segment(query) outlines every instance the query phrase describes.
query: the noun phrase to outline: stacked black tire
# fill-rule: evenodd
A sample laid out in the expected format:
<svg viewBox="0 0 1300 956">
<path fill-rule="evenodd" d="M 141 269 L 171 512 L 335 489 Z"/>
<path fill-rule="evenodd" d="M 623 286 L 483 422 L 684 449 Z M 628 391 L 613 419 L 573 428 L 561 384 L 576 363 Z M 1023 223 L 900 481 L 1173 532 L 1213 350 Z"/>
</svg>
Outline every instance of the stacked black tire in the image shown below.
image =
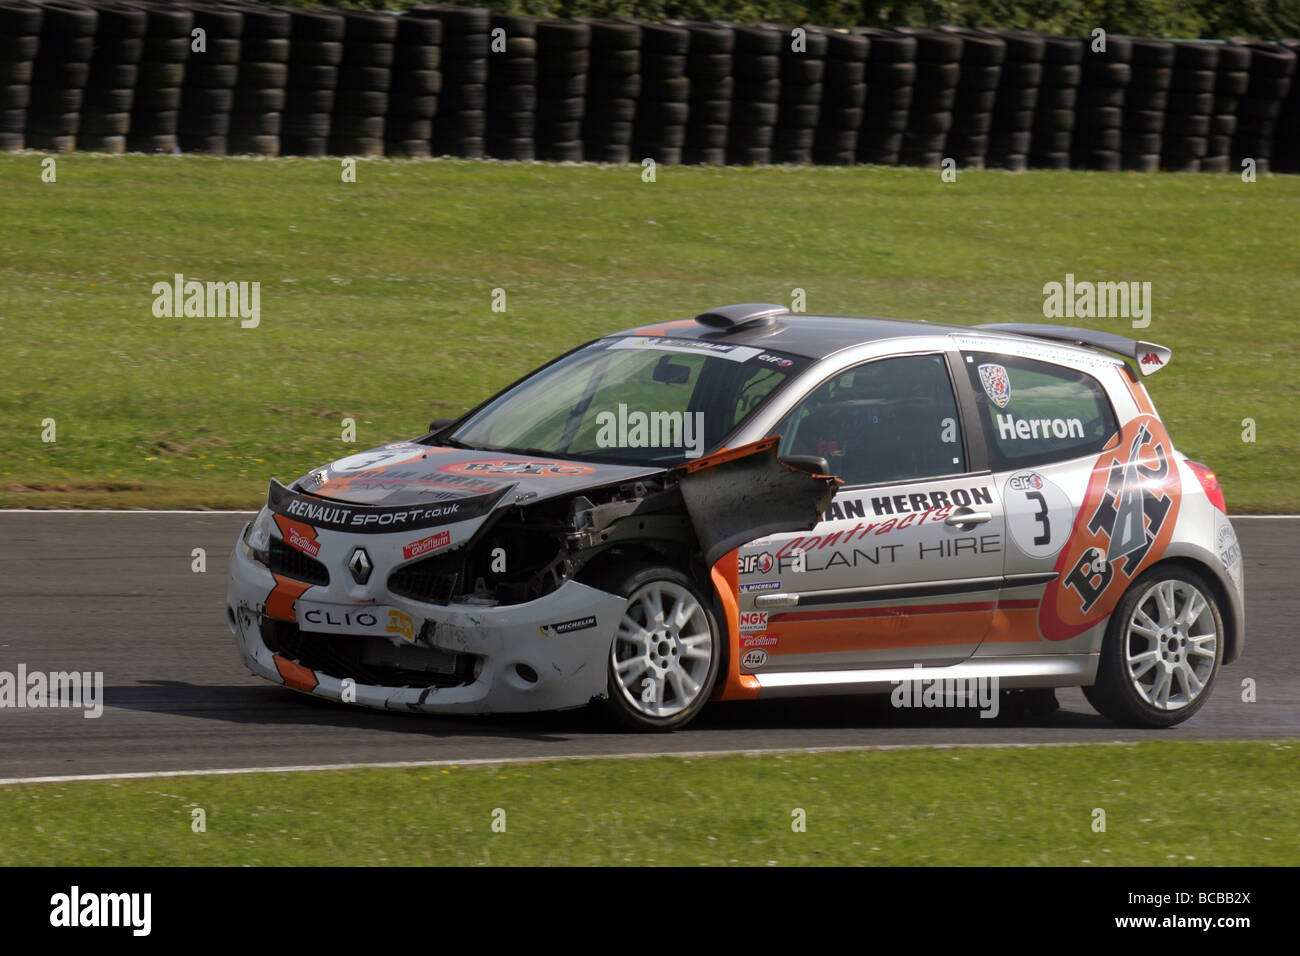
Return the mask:
<svg viewBox="0 0 1300 956">
<path fill-rule="evenodd" d="M 194 20 L 193 12 L 184 8 L 152 3 L 142 4 L 146 13 L 146 27 L 127 140 L 128 151 L 173 153 L 179 149 L 178 134 L 179 112 Z"/>
<path fill-rule="evenodd" d="M 95 46 L 84 95 L 76 144 L 79 150 L 121 154 L 125 151 L 140 62 L 147 19 L 142 9 L 124 4 L 107 2 L 97 5 L 98 17 Z"/>
<path fill-rule="evenodd" d="M 988 31 L 1005 42 L 1006 55 L 1001 70 L 991 119 L 986 166 L 1020 172 L 1028 168 L 1035 113 L 1043 80 L 1046 43 L 1043 36 L 1027 30 Z"/>
<path fill-rule="evenodd" d="M 1073 165 L 1079 168 L 1112 171 L 1121 169 L 1121 149 L 1126 92 L 1131 81 L 1133 46 L 1126 37 L 1108 36 L 1103 50 L 1093 50 L 1091 43 L 1086 46 L 1082 64 L 1083 68 L 1072 145 Z"/>
<path fill-rule="evenodd" d="M 1283 45 L 1261 41 L 1231 40 L 1229 46 L 1248 46 L 1251 51 L 1250 80 L 1246 91 L 1238 104 L 1236 129 L 1232 142 L 1232 168 L 1240 168 L 1244 159 L 1254 159 L 1256 173 L 1270 172 L 1277 121 L 1289 92 L 1297 61 L 1296 53 Z"/>
<path fill-rule="evenodd" d="M 487 9 L 440 6 L 415 7 L 406 15 L 439 20 L 442 25 L 440 70 L 441 91 L 437 105 L 437 114 L 433 127 L 432 150 L 434 154 L 468 158 L 483 158 L 486 154 L 485 142 L 491 18 Z"/>
<path fill-rule="evenodd" d="M 782 27 L 783 39 L 781 50 L 781 84 L 778 116 L 773 138 L 772 158 L 775 163 L 806 165 L 813 162 L 813 150 L 824 90 L 825 60 L 830 45 L 825 32 L 803 27 L 802 44 L 795 43 L 794 28 Z"/>
<path fill-rule="evenodd" d="M 570 20 L 543 20 L 538 25 L 538 92 L 536 146 L 538 159 L 561 161 L 582 161 L 584 157 L 583 143 L 581 138 L 590 55 L 591 30 L 587 24 Z"/>
<path fill-rule="evenodd" d="M 1125 95 L 1121 142 L 1121 166 L 1125 169 L 1148 172 L 1157 170 L 1160 164 L 1170 84 L 1172 79 L 1175 48 L 1171 41 L 1147 38 L 1126 37 L 1132 48 L 1131 79 Z"/>
<path fill-rule="evenodd" d="M 1161 168 L 1172 171 L 1198 172 L 1207 153 L 1211 124 L 1220 45 L 1196 41 L 1180 41 L 1175 44 L 1170 86 L 1165 111 L 1165 126 L 1161 151 Z"/>
<path fill-rule="evenodd" d="M 683 161 L 690 164 L 726 164 L 732 98 L 734 94 L 733 60 L 735 44 L 735 34 L 731 27 L 721 24 L 696 21 L 669 21 L 673 25 L 683 27 L 690 35 L 687 57 L 687 74 L 690 78 L 690 97 L 683 152 Z"/>
<path fill-rule="evenodd" d="M 1238 106 L 1250 84 L 1251 47 L 1232 44 L 1220 44 L 1210 132 L 1206 155 L 1200 164 L 1203 172 L 1224 172 L 1230 169 L 1233 138 L 1238 124 Z"/>
<path fill-rule="evenodd" d="M 85 86 L 93 53 L 98 16 L 95 9 L 63 0 L 45 0 L 42 5 L 44 12 L 31 81 L 31 95 L 27 112 L 27 147 L 57 152 L 75 150 Z"/>
<path fill-rule="evenodd" d="M 393 46 L 397 31 L 397 19 L 386 14 L 348 10 L 340 12 L 344 19 L 343 51 L 330 126 L 328 149 L 332 155 L 378 156 L 384 153 L 384 138 L 392 74 Z"/>
<path fill-rule="evenodd" d="M 624 21 L 592 18 L 581 18 L 591 29 L 590 61 L 582 129 L 584 157 L 587 161 L 623 164 L 629 162 L 637 98 L 641 84 L 641 50 L 642 34 L 639 26 Z"/>
<path fill-rule="evenodd" d="M 388 110 L 385 127 L 385 150 L 387 155 L 411 158 L 427 158 L 432 155 L 433 127 L 438 110 L 442 81 L 441 71 L 443 26 L 441 19 L 405 16 L 398 18 Z"/>
<path fill-rule="evenodd" d="M 823 165 L 850 165 L 855 163 L 867 92 L 865 78 L 867 57 L 871 48 L 868 37 L 837 30 L 822 30 L 828 43 L 825 61 L 824 85 L 817 128 L 814 133 L 813 161 Z"/>
<path fill-rule="evenodd" d="M 1044 35 L 1043 74 L 1034 114 L 1029 161 L 1031 167 L 1063 170 L 1071 167 L 1073 132 L 1076 120 L 1075 109 L 1078 101 L 1085 42 L 1076 38 Z"/>
<path fill-rule="evenodd" d="M 682 151 L 689 112 L 690 82 L 686 72 L 690 33 L 684 28 L 667 24 L 643 22 L 638 24 L 642 32 L 642 85 L 633 124 L 632 153 L 636 160 L 653 159 L 656 163 L 679 164 L 682 160 Z"/>
<path fill-rule="evenodd" d="M 179 102 L 179 145 L 182 150 L 222 155 L 227 153 L 234 88 L 238 79 L 244 24 L 244 12 L 231 6 L 196 4 L 191 7 L 194 28 L 204 30 L 203 41 L 199 49 L 189 34 L 183 37 L 149 37 L 146 43 L 146 56 L 156 55 L 185 59 L 183 85 Z M 152 104 L 164 108 L 169 103 L 166 94 L 159 93 Z"/>
<path fill-rule="evenodd" d="M 486 121 L 486 151 L 488 156 L 513 160 L 533 160 L 536 155 L 535 137 L 537 98 L 536 84 L 538 73 L 537 50 L 537 19 L 532 17 L 495 15 L 491 19 L 491 28 Z M 498 30 L 504 31 L 501 48 L 497 47 Z"/>
<path fill-rule="evenodd" d="M 0 150 L 24 149 L 27 123 L 27 110 L 31 95 L 31 83 L 36 55 L 39 49 L 41 23 L 44 13 L 39 6 L 17 0 L 0 0 Z"/>
<path fill-rule="evenodd" d="M 290 12 L 290 49 L 287 72 L 285 105 L 282 120 L 280 149 L 282 154 L 320 157 L 328 155 L 332 113 L 335 104 L 339 65 L 342 61 L 345 22 L 342 16 L 332 11 L 294 8 Z"/>
<path fill-rule="evenodd" d="M 1003 39 L 989 32 L 944 26 L 941 31 L 962 37 L 963 44 L 960 73 L 956 92 L 953 118 L 944 153 L 955 160 L 958 168 L 983 169 L 986 164 L 994 111 L 1007 52 L 1007 44 Z"/>
<path fill-rule="evenodd" d="M 963 51 L 963 37 L 949 33 L 922 29 L 904 28 L 898 32 L 915 37 L 917 41 L 917 71 L 907 125 L 903 138 L 900 160 L 903 164 L 928 168 L 938 168 L 947 154 L 948 135 L 952 126 L 957 87 L 960 80 Z"/>
<path fill-rule="evenodd" d="M 288 64 L 291 47 L 291 13 L 286 9 L 263 5 L 241 3 L 238 7 L 244 15 L 244 28 L 238 72 L 234 93 L 228 149 L 230 153 L 272 156 L 279 156 L 284 111 L 287 99 Z"/>
<path fill-rule="evenodd" d="M 772 142 L 779 111 L 781 52 L 784 36 L 778 29 L 767 26 L 741 26 L 728 24 L 734 33 L 732 69 L 734 84 L 728 128 L 727 163 L 734 165 L 770 164 L 772 157 Z"/>
<path fill-rule="evenodd" d="M 1300 171 L 1300 64 L 1297 64 L 1297 73 L 1293 73 L 1287 98 L 1282 105 L 1278 121 L 1273 157 L 1273 169 L 1278 172 L 1295 173 Z M 1280 44 L 1300 56 L 1300 39 L 1283 39 Z"/>
<path fill-rule="evenodd" d="M 857 28 L 852 33 L 868 40 L 870 44 L 866 66 L 866 99 L 856 158 L 861 163 L 892 166 L 899 164 L 903 139 L 907 126 L 917 69 L 916 62 L 917 41 L 914 37 L 874 28 Z"/>
</svg>

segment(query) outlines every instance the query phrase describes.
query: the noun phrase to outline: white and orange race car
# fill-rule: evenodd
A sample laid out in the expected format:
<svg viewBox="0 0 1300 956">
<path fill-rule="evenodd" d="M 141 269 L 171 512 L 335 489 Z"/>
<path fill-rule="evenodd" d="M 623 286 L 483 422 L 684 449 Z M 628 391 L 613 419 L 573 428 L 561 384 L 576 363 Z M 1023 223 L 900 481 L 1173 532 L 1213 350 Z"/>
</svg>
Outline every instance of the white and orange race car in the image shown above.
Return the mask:
<svg viewBox="0 0 1300 956">
<path fill-rule="evenodd" d="M 272 480 L 267 504 L 242 533 L 232 559 L 227 616 L 245 663 L 259 676 L 319 697 L 380 708 L 440 713 L 518 712 L 579 707 L 598 700 L 635 728 L 665 730 L 685 726 L 709 700 L 888 692 L 904 679 L 990 680 L 1005 689 L 1080 686 L 1097 710 L 1123 724 L 1158 727 L 1185 721 L 1205 702 L 1220 666 L 1240 656 L 1245 641 L 1242 559 L 1215 474 L 1177 452 L 1140 379 L 1169 363 L 1168 349 L 1102 332 L 1043 325 L 956 327 L 884 319 L 791 314 L 778 305 L 723 306 L 689 319 L 607 335 L 558 357 L 455 421 L 435 422 L 428 434 L 325 464 L 287 486 Z"/>
</svg>

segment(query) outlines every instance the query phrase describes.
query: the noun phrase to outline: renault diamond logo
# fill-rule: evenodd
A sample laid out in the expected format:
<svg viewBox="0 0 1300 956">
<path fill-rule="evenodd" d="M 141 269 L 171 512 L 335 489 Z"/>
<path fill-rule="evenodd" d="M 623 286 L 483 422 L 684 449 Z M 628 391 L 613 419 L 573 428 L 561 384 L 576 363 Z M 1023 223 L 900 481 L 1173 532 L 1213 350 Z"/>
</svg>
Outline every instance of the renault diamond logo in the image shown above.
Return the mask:
<svg viewBox="0 0 1300 956">
<path fill-rule="evenodd" d="M 373 567 L 365 548 L 359 547 L 354 550 L 347 566 L 356 582 L 363 585 L 367 582 Z"/>
</svg>

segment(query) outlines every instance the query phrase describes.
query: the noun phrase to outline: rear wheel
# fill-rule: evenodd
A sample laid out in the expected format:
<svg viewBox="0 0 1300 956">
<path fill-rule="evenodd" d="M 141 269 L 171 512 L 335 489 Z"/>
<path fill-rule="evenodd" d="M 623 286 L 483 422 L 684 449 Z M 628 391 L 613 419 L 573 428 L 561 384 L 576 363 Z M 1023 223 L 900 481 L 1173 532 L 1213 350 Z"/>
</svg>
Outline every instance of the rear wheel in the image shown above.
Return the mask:
<svg viewBox="0 0 1300 956">
<path fill-rule="evenodd" d="M 1172 566 L 1150 570 L 1131 586 L 1113 613 L 1101 652 L 1096 685 L 1082 689 L 1089 702 L 1103 715 L 1123 725 L 1161 728 L 1175 725 L 1194 715 L 1206 701 L 1222 660 L 1224 627 L 1213 591 L 1199 575 L 1185 568 Z"/>
<path fill-rule="evenodd" d="M 721 656 L 721 632 L 709 600 L 685 574 L 664 566 L 645 566 L 626 570 L 611 590 L 629 598 L 611 646 L 608 661 L 609 708 L 620 721 L 638 730 L 665 731 L 680 729 L 696 717 L 707 700 L 717 675 Z"/>
</svg>

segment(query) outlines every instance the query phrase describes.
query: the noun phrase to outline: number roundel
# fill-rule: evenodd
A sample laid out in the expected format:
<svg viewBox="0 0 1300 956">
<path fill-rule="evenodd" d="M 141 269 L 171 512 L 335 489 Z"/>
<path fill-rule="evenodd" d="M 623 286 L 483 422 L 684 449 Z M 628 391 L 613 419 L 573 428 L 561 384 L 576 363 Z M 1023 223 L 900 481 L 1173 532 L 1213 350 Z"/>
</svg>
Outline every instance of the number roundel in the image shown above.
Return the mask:
<svg viewBox="0 0 1300 956">
<path fill-rule="evenodd" d="M 1034 558 L 1046 558 L 1057 554 L 1065 544 L 1074 520 L 1074 507 L 1065 492 L 1036 472 L 1020 472 L 1008 479 L 1004 491 L 1004 500 L 1009 533 L 1016 546 L 1027 555 Z"/>
</svg>

